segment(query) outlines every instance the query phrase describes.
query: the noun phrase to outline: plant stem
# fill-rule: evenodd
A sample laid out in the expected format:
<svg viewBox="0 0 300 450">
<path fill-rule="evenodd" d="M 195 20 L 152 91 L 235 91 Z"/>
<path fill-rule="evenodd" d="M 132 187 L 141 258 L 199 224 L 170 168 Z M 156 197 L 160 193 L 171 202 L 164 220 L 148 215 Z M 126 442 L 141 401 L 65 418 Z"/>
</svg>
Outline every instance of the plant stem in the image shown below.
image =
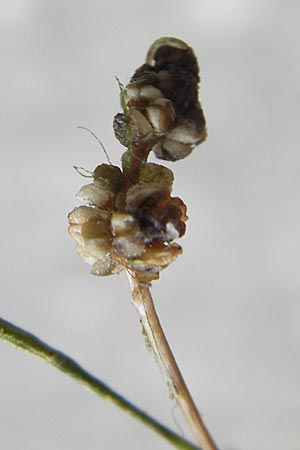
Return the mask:
<svg viewBox="0 0 300 450">
<path fill-rule="evenodd" d="M 147 345 L 154 356 L 164 377 L 172 397 L 176 400 L 196 438 L 203 450 L 218 450 L 199 413 L 183 378 L 164 333 L 155 309 L 149 286 L 139 284 L 133 277 L 129 275 L 129 279 L 132 292 L 132 300 L 138 312 L 146 339 Z"/>
<path fill-rule="evenodd" d="M 202 450 L 188 442 L 166 427 L 120 395 L 103 382 L 90 374 L 76 362 L 68 356 L 45 343 L 32 334 L 24 330 L 1 318 L 0 319 L 0 338 L 15 347 L 39 357 L 48 363 L 72 378 L 96 394 L 107 400 L 109 400 L 124 411 L 132 415 L 133 417 L 149 427 L 177 448 L 185 450 Z"/>
<path fill-rule="evenodd" d="M 124 172 L 123 181 L 117 196 L 116 209 L 120 212 L 124 212 L 126 207 L 126 195 L 130 187 L 138 183 L 139 178 L 142 165 L 147 159 L 148 155 L 155 143 L 159 142 L 160 135 L 151 134 L 148 138 L 141 142 L 140 142 L 138 147 L 134 146 L 131 141 L 129 144 L 128 151 L 130 155 L 129 162 L 128 166 L 124 168 Z"/>
</svg>

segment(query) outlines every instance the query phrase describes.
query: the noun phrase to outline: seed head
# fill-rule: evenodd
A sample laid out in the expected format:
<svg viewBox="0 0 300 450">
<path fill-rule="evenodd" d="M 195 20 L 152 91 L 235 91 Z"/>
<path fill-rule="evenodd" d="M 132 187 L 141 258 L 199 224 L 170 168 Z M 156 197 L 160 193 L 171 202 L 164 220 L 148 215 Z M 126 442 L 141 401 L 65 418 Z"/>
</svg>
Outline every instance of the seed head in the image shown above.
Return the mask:
<svg viewBox="0 0 300 450">
<path fill-rule="evenodd" d="M 170 264 L 182 251 L 181 247 L 172 242 L 185 233 L 186 207 L 180 198 L 171 197 L 171 190 L 173 178 L 171 170 L 153 163 L 144 163 L 141 172 L 139 183 L 132 186 L 127 192 L 125 212 L 120 212 L 115 208 L 114 203 L 118 193 L 118 188 L 121 182 L 122 174 L 118 167 L 103 164 L 95 169 L 93 182 L 81 188 L 77 196 L 82 205 L 74 209 L 69 215 L 69 233 L 77 243 L 77 250 L 80 256 L 92 266 L 91 273 L 98 275 L 108 275 L 118 273 L 125 269 L 134 272 L 140 282 L 149 282 L 159 277 L 159 272 Z"/>
<path fill-rule="evenodd" d="M 161 165 L 146 162 L 149 152 L 153 150 L 158 158 L 174 161 L 186 157 L 196 145 L 205 140 L 206 136 L 205 119 L 198 98 L 199 70 L 197 61 L 193 51 L 186 43 L 174 38 L 160 38 L 152 45 L 147 56 L 146 63 L 137 69 L 126 87 L 121 86 L 121 103 L 124 111 L 115 115 L 113 127 L 116 137 L 127 149 L 122 157 L 122 168 L 108 164 L 101 164 L 94 170 L 91 183 L 82 187 L 77 195 L 81 206 L 75 208 L 69 215 L 69 233 L 76 241 L 78 254 L 92 266 L 90 273 L 101 276 L 115 274 L 127 269 L 141 283 L 147 283 L 159 278 L 160 271 L 168 266 L 182 253 L 182 248 L 174 241 L 185 234 L 187 217 L 185 204 L 180 198 L 171 196 L 174 177 L 171 170 Z"/>
<path fill-rule="evenodd" d="M 182 41 L 175 38 L 164 37 L 154 42 L 147 55 L 146 63 L 136 70 L 130 82 L 122 92 L 123 100 L 127 110 L 122 114 L 116 114 L 114 121 L 114 128 L 116 136 L 123 145 L 128 146 L 128 141 L 124 136 L 124 127 L 128 125 L 135 138 L 134 145 L 143 140 L 148 139 L 154 134 L 160 137 L 155 144 L 152 149 L 158 158 L 173 161 L 184 158 L 190 154 L 194 147 L 204 141 L 207 135 L 206 128 L 206 123 L 203 111 L 198 99 L 199 71 L 198 63 L 192 48 Z"/>
</svg>

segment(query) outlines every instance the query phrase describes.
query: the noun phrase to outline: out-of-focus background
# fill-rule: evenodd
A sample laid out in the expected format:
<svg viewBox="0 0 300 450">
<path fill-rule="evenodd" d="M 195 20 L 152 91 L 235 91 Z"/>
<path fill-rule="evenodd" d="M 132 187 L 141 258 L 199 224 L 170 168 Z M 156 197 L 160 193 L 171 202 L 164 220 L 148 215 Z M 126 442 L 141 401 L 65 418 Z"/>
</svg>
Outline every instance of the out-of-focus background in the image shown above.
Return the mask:
<svg viewBox="0 0 300 450">
<path fill-rule="evenodd" d="M 300 450 L 300 234 L 300 184 L 299 119 L 300 97 L 299 21 L 300 5 L 298 1 L 224 0 L 166 0 L 110 2 L 106 1 L 28 0 L 0 0 L 1 64 L 0 78 L 1 200 L 1 315 L 64 351 L 148 412 L 180 433 L 190 437 L 178 408 L 172 406 L 159 372 L 146 350 L 135 310 L 131 305 L 126 275 L 101 279 L 89 275 L 89 269 L 75 253 L 74 243 L 67 235 L 67 214 L 76 205 L 75 194 L 85 182 L 72 168 L 73 163 L 91 170 L 106 159 L 98 143 L 76 125 L 88 126 L 102 139 L 114 164 L 119 164 L 122 148 L 113 136 L 112 117 L 120 110 L 116 75 L 125 84 L 144 59 L 148 48 L 155 39 L 163 35 L 177 36 L 188 42 L 198 55 L 201 68 L 201 98 L 208 122 L 209 138 L 188 159 L 169 165 L 176 172 L 175 193 L 186 201 L 190 218 L 186 237 L 182 241 L 185 252 L 153 285 L 153 292 L 160 317 L 183 373 L 208 426 L 222 450 Z M 170 446 L 144 427 L 37 359 L 0 342 L 0 422 L 1 444 L 6 450 L 64 450 L 99 449 L 164 450 Z"/>
</svg>

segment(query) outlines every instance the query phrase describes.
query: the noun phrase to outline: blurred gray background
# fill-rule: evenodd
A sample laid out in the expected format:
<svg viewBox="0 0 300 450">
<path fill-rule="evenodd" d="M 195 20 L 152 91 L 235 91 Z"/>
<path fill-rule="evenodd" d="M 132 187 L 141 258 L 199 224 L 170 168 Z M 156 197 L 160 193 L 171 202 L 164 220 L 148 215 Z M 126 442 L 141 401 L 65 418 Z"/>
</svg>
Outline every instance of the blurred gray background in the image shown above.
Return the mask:
<svg viewBox="0 0 300 450">
<path fill-rule="evenodd" d="M 295 1 L 227 0 L 166 0 L 110 2 L 106 1 L 0 0 L 1 63 L 0 82 L 1 196 L 1 315 L 34 333 L 73 357 L 85 367 L 176 431 L 190 437 L 178 408 L 172 406 L 159 372 L 145 347 L 136 313 L 131 304 L 126 275 L 101 279 L 89 275 L 89 267 L 76 255 L 73 242 L 67 234 L 67 213 L 76 205 L 75 194 L 85 182 L 72 168 L 73 163 L 91 170 L 106 159 L 98 143 L 76 125 L 89 126 L 103 141 L 114 164 L 119 164 L 122 148 L 113 136 L 111 119 L 119 110 L 119 92 L 115 76 L 125 83 L 144 60 L 148 48 L 155 39 L 163 35 L 177 36 L 188 42 L 198 55 L 201 68 L 201 98 L 208 122 L 209 139 L 187 159 L 170 165 L 175 171 L 175 193 L 186 201 L 190 218 L 186 237 L 181 242 L 186 252 L 152 286 L 159 314 L 182 371 L 209 428 L 222 450 L 300 450 L 300 230 L 300 155 L 299 148 L 300 68 L 299 49 L 300 3 Z M 42 362 L 0 342 L 0 423 L 1 445 L 7 450 L 99 450 L 164 450 L 170 446 L 141 425 Z"/>
</svg>

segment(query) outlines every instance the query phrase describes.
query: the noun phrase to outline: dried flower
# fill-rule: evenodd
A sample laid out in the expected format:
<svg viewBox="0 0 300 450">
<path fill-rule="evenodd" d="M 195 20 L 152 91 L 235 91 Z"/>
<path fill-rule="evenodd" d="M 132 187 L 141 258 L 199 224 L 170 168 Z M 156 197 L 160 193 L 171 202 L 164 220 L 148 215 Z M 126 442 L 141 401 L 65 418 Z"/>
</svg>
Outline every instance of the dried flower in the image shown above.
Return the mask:
<svg viewBox="0 0 300 450">
<path fill-rule="evenodd" d="M 123 145 L 128 146 L 128 140 L 124 131 L 128 125 L 134 138 L 133 144 L 138 145 L 142 139 L 147 140 L 155 134 L 158 139 L 152 149 L 158 158 L 173 161 L 186 157 L 196 145 L 204 141 L 207 135 L 204 114 L 198 99 L 199 70 L 196 58 L 192 49 L 185 43 L 176 38 L 159 38 L 151 47 L 147 56 L 146 63 L 137 69 L 130 82 L 122 92 L 122 100 L 126 107 L 124 114 L 116 114 L 114 121 L 114 128 L 116 136 Z"/>
<path fill-rule="evenodd" d="M 158 278 L 160 271 L 173 262 L 182 251 L 181 247 L 173 241 L 185 234 L 186 206 L 180 198 L 171 196 L 174 175 L 171 170 L 160 165 L 146 162 L 149 153 L 152 149 L 157 157 L 174 161 L 188 155 L 196 145 L 206 138 L 205 120 L 197 95 L 199 79 L 199 69 L 193 50 L 182 41 L 172 38 L 161 38 L 153 44 L 148 53 L 146 63 L 137 70 L 126 88 L 121 88 L 121 97 L 123 112 L 116 115 L 114 119 L 114 131 L 120 142 L 128 149 L 122 156 L 122 170 L 114 165 L 101 164 L 94 170 L 92 182 L 80 189 L 77 198 L 82 205 L 74 209 L 69 215 L 69 233 L 77 241 L 77 250 L 81 257 L 92 266 L 91 273 L 98 275 L 108 275 L 118 273 L 125 269 L 131 272 L 140 283 L 148 283 Z"/>
<path fill-rule="evenodd" d="M 69 233 L 77 241 L 77 250 L 80 256 L 92 266 L 91 273 L 98 275 L 108 275 L 118 273 L 125 269 L 133 271 L 140 282 L 149 282 L 159 277 L 159 272 L 170 264 L 182 251 L 181 247 L 171 242 L 185 233 L 186 207 L 181 199 L 171 197 L 173 174 L 168 168 L 152 163 L 144 163 L 142 168 L 139 182 L 129 189 L 126 196 L 126 207 L 124 212 L 120 212 L 115 209 L 114 203 L 121 177 L 121 172 L 118 167 L 105 165 L 98 166 L 94 172 L 94 181 L 90 184 L 82 187 L 76 197 L 83 205 L 74 209 L 69 215 Z"/>
</svg>

